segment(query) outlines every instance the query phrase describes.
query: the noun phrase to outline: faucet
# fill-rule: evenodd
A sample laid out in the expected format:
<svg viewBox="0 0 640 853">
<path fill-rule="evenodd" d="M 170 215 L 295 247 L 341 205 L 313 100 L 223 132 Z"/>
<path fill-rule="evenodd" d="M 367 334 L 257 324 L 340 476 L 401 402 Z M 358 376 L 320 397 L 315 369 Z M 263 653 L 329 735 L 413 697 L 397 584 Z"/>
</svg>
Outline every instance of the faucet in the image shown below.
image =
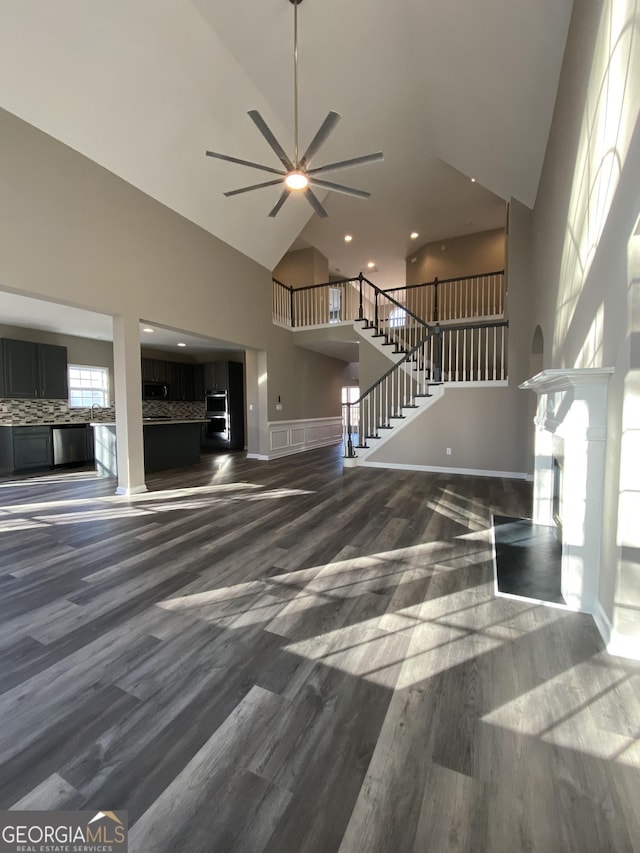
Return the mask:
<svg viewBox="0 0 640 853">
<path fill-rule="evenodd" d="M 91 421 L 95 421 L 94 410 L 96 409 L 100 410 L 101 408 L 100 404 L 94 403 L 91 407 L 91 415 L 90 419 Z"/>
</svg>

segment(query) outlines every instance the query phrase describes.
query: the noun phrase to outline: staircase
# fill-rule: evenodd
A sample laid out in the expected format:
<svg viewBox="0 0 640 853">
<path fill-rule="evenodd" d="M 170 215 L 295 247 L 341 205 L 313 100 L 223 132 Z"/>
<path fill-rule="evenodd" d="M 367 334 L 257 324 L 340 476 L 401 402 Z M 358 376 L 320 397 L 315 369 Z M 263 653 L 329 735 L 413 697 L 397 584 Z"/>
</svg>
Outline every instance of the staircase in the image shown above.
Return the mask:
<svg viewBox="0 0 640 853">
<path fill-rule="evenodd" d="M 391 365 L 355 402 L 343 404 L 344 451 L 345 465 L 357 465 L 398 431 L 442 399 L 447 384 L 464 385 L 506 383 L 506 340 L 507 324 L 504 320 L 504 274 L 500 272 L 460 279 L 383 291 L 361 274 L 356 278 L 293 289 L 274 280 L 273 303 L 273 322 L 292 329 L 320 329 L 351 321 L 357 334 L 386 356 Z M 437 322 L 442 305 L 447 305 L 447 323 Z M 454 316 L 459 309 L 472 314 L 473 322 Z M 409 308 L 419 309 L 423 302 L 428 322 Z"/>
<path fill-rule="evenodd" d="M 403 427 L 439 400 L 444 395 L 444 385 L 439 381 L 438 368 L 434 367 L 434 340 L 439 334 L 438 328 L 424 324 L 423 337 L 417 344 L 409 348 L 401 335 L 395 330 L 383 331 L 372 322 L 365 320 L 355 320 L 354 326 L 363 339 L 367 340 L 394 363 L 356 402 L 343 404 L 343 422 L 345 434 L 344 447 L 345 465 L 355 465 L 365 460 L 370 453 L 384 444 L 394 431 Z"/>
</svg>

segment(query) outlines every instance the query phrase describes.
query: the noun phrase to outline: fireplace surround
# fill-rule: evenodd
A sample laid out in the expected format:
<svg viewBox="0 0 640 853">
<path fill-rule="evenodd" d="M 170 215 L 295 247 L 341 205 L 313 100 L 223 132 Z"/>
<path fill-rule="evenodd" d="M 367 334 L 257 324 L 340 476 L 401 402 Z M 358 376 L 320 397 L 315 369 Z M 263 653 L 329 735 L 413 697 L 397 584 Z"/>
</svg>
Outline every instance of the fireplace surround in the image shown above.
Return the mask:
<svg viewBox="0 0 640 853">
<path fill-rule="evenodd" d="M 597 602 L 603 515 L 603 487 L 605 456 L 607 387 L 613 368 L 546 369 L 522 384 L 519 388 L 532 390 L 539 396 L 535 421 L 535 457 L 533 522 L 555 527 L 554 510 L 561 522 L 562 570 L 562 594 L 570 609 L 594 613 Z"/>
</svg>

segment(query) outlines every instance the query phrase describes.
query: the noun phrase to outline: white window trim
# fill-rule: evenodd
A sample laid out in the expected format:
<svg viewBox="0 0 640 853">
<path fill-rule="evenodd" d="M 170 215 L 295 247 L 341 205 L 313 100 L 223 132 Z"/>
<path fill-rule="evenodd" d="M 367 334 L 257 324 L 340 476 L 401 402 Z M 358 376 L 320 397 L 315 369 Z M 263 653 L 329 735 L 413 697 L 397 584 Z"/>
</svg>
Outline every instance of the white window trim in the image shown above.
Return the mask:
<svg viewBox="0 0 640 853">
<path fill-rule="evenodd" d="M 94 389 L 102 395 L 101 402 L 97 402 L 96 404 L 106 408 L 109 404 L 109 368 L 95 365 L 84 365 L 68 363 L 69 408 L 88 408 L 93 404 L 84 400 L 80 404 L 72 402 L 72 389 L 79 391 L 92 392 L 89 387 L 83 388 L 73 384 L 71 378 L 71 370 L 90 371 L 98 371 L 103 375 L 104 382 L 100 389 Z M 94 395 L 91 393 L 92 399 Z"/>
</svg>

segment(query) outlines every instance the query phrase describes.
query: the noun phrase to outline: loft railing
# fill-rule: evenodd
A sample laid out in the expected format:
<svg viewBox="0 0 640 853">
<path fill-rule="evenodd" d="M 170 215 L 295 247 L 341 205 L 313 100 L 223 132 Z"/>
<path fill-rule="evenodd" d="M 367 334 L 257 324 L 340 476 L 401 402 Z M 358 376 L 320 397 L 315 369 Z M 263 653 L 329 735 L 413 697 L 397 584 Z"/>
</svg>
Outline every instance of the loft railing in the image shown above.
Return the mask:
<svg viewBox="0 0 640 853">
<path fill-rule="evenodd" d="M 407 352 L 400 362 L 394 365 L 355 401 L 342 403 L 345 457 L 354 457 L 356 447 L 367 448 L 369 440 L 381 438 L 381 431 L 393 428 L 392 420 L 406 417 L 405 411 L 417 407 L 419 399 L 431 396 L 429 388 L 434 384 L 472 382 L 495 382 L 507 379 L 507 322 L 442 327 L 438 324 L 428 327 L 424 338 Z"/>
<path fill-rule="evenodd" d="M 363 276 L 299 288 L 289 287 L 273 279 L 273 321 L 279 325 L 301 328 L 324 326 L 355 319 L 365 319 L 384 332 L 388 331 L 404 345 L 415 345 L 420 338 L 405 340 L 406 334 L 394 330 L 407 327 L 406 319 L 409 315 L 422 323 L 449 322 L 459 320 L 504 318 L 506 298 L 504 270 L 472 276 L 427 282 L 383 291 Z"/>
<path fill-rule="evenodd" d="M 385 290 L 385 294 L 406 305 L 418 316 L 428 322 L 433 322 L 480 318 L 504 317 L 506 299 L 504 270 L 478 275 L 440 280 L 436 278 L 430 282 Z"/>
<path fill-rule="evenodd" d="M 297 288 L 289 287 L 273 279 L 273 319 L 275 323 L 291 328 L 306 328 L 321 327 L 347 321 L 364 320 L 369 328 L 375 328 L 377 334 L 396 346 L 396 350 L 405 352 L 419 343 L 425 336 L 428 324 L 405 305 L 360 274 L 357 278 L 347 279 Z"/>
</svg>

